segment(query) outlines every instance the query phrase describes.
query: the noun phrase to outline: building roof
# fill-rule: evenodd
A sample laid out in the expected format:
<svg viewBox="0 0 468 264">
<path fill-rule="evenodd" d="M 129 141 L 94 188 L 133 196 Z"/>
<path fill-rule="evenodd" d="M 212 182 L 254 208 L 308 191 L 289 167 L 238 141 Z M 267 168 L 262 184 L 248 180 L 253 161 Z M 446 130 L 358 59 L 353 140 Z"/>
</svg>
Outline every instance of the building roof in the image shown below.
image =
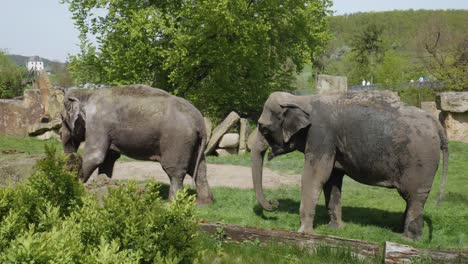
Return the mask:
<svg viewBox="0 0 468 264">
<path fill-rule="evenodd" d="M 42 62 L 42 59 L 38 56 L 33 56 L 29 58 L 29 61 L 32 62 Z"/>
</svg>

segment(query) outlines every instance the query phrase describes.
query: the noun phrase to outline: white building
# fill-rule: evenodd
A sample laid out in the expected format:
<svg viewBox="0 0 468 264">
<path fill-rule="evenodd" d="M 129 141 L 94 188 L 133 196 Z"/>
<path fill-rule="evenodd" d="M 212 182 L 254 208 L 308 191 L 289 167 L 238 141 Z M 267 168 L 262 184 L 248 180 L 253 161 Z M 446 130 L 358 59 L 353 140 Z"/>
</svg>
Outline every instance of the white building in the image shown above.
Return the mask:
<svg viewBox="0 0 468 264">
<path fill-rule="evenodd" d="M 33 56 L 31 57 L 30 57 L 28 62 L 27 63 L 27 67 L 28 71 L 34 70 L 38 71 L 40 70 L 44 70 L 44 64 L 40 57 L 38 56 Z"/>
</svg>

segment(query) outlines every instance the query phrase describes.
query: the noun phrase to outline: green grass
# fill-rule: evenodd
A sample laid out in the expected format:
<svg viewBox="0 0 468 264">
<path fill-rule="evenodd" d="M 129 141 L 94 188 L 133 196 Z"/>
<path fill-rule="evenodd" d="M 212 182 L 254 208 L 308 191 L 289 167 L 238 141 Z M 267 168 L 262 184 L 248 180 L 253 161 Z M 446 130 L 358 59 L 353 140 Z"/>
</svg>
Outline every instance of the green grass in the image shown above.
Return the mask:
<svg viewBox="0 0 468 264">
<path fill-rule="evenodd" d="M 468 249 L 468 144 L 456 142 L 450 142 L 449 170 L 444 201 L 439 209 L 435 207 L 440 183 L 440 169 L 435 179 L 431 193 L 424 210 L 424 238 L 418 242 L 406 241 L 396 230 L 401 222 L 405 204 L 395 190 L 363 185 L 345 177 L 342 197 L 344 228 L 338 230 L 327 228 L 328 217 L 324 205 L 323 195 L 318 206 L 315 221 L 315 232 L 319 234 L 326 234 L 350 238 L 379 242 L 390 241 L 402 243 L 424 248 L 445 248 Z M 298 186 L 266 191 L 267 198 L 279 200 L 280 206 L 277 212 L 264 212 L 258 205 L 253 191 L 228 188 L 213 188 L 216 201 L 213 205 L 199 208 L 198 215 L 208 221 L 278 229 L 295 230 L 299 229 L 299 210 L 300 192 Z M 40 141 L 29 138 L 18 138 L 0 137 L 0 157 L 9 155 L 1 154 L 1 150 L 10 149 L 22 150 L 29 154 L 39 154 L 44 152 L 44 144 L 55 144 L 60 150 L 60 143 L 54 140 Z M 288 173 L 301 174 L 303 166 L 303 154 L 295 152 L 278 157 L 271 161 L 265 163 L 266 167 Z M 250 155 L 223 157 L 208 157 L 208 163 L 231 164 L 250 166 Z"/>
<path fill-rule="evenodd" d="M 51 139 L 44 141 L 29 137 L 0 137 L 0 158 L 5 157 L 9 157 L 21 155 L 33 155 L 44 154 L 44 144 L 54 145 L 58 149 L 62 149 L 61 144 L 57 139 Z M 6 150 L 18 150 L 24 152 L 20 154 L 5 154 L 1 152 Z"/>
<path fill-rule="evenodd" d="M 444 200 L 440 208 L 436 208 L 436 200 L 438 195 L 440 182 L 440 169 L 436 176 L 431 193 L 424 210 L 424 238 L 418 242 L 407 241 L 396 231 L 402 220 L 405 203 L 394 189 L 388 189 L 363 185 L 345 177 L 343 185 L 343 195 L 342 199 L 344 228 L 338 230 L 327 228 L 328 218 L 324 204 L 323 194 L 317 208 L 317 213 L 315 219 L 315 233 L 379 242 L 390 241 L 426 248 L 445 248 L 468 249 L 468 144 L 457 142 L 450 142 L 450 149 L 449 168 Z M 225 188 L 215 188 L 214 193 L 216 200 L 214 205 L 199 209 L 199 215 L 208 221 L 278 229 L 295 230 L 299 228 L 299 218 L 300 192 L 298 186 L 266 191 L 267 199 L 279 199 L 280 205 L 277 212 L 264 212 L 258 205 L 253 191 Z M 299 153 L 292 153 L 274 159 L 265 165 L 270 168 L 297 173 L 302 172 L 303 155 Z M 238 157 L 209 158 L 209 162 L 249 165 L 248 155 Z"/>
</svg>

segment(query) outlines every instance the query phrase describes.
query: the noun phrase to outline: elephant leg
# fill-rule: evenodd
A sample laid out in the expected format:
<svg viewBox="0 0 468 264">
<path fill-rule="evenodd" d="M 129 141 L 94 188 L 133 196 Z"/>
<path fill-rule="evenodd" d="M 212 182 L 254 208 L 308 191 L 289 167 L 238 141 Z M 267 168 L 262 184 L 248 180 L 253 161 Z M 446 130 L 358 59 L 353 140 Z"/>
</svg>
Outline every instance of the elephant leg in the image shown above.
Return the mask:
<svg viewBox="0 0 468 264">
<path fill-rule="evenodd" d="M 423 232 L 423 209 L 429 193 L 418 193 L 420 194 L 410 195 L 407 201 L 407 208 L 405 213 L 404 232 L 404 236 L 413 240 L 417 240 L 421 239 Z"/>
<path fill-rule="evenodd" d="M 328 226 L 332 228 L 338 228 L 342 227 L 342 214 L 341 199 L 341 195 L 342 183 L 344 174 L 342 171 L 334 169 L 329 180 L 325 183 L 324 188 L 325 201 L 328 212 L 330 219 Z"/>
<path fill-rule="evenodd" d="M 301 197 L 300 212 L 301 226 L 299 232 L 311 233 L 313 229 L 313 223 L 315 214 L 316 206 L 318 202 L 320 194 L 324 184 L 330 177 L 334 162 L 334 155 L 325 153 L 320 157 L 311 157 L 313 152 L 306 151 L 305 159 L 304 172 L 301 182 Z"/>
<path fill-rule="evenodd" d="M 102 164 L 99 165 L 98 169 L 98 173 L 101 174 L 105 174 L 107 177 L 112 178 L 114 165 L 117 159 L 121 156 L 119 152 L 113 150 L 109 150 Z"/>
<path fill-rule="evenodd" d="M 174 164 L 180 162 L 182 165 L 183 161 L 176 159 L 169 159 L 169 157 L 164 158 L 164 155 L 161 161 L 161 166 L 168 176 L 170 180 L 169 199 L 170 200 L 172 200 L 176 195 L 178 190 L 180 190 L 183 186 L 183 181 L 187 173 L 187 169 L 180 166 L 180 164 Z"/>
<path fill-rule="evenodd" d="M 103 137 L 92 137 L 98 139 L 94 140 L 89 137 L 88 136 L 84 150 L 83 165 L 83 182 L 86 182 L 90 177 L 96 168 L 104 162 L 109 146 L 108 139 L 102 140 Z"/>
<path fill-rule="evenodd" d="M 214 201 L 207 179 L 207 175 L 206 161 L 204 157 L 203 156 L 198 167 L 198 171 L 196 177 L 195 182 L 197 193 L 197 204 L 203 205 L 206 204 L 210 204 Z"/>
</svg>

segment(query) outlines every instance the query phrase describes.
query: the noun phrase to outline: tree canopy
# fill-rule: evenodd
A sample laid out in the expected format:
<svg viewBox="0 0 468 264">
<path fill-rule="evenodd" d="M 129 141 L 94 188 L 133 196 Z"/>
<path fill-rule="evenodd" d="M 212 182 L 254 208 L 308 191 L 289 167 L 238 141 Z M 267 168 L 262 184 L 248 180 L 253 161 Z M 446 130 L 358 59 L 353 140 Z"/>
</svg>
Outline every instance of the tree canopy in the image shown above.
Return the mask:
<svg viewBox="0 0 468 264">
<path fill-rule="evenodd" d="M 25 75 L 26 70 L 19 67 L 7 57 L 4 53 L 0 51 L 0 98 L 7 98 L 7 99 L 22 95 L 24 88 L 23 82 L 23 78 Z"/>
<path fill-rule="evenodd" d="M 330 0 L 275 0 L 269 1 L 247 0 L 211 0 L 191 1 L 137 0 L 133 1 L 119 0 L 63 0 L 69 7 L 76 25 L 81 34 L 81 53 L 71 57 L 70 69 L 73 75 L 78 81 L 110 84 L 146 83 L 192 100 L 199 109 L 212 116 L 223 116 L 233 109 L 245 116 L 254 116 L 261 111 L 261 105 L 271 91 L 291 89 L 293 73 L 299 70 L 321 52 L 328 38 L 327 16 L 331 5 Z M 94 43 L 91 36 L 97 38 Z"/>
</svg>

